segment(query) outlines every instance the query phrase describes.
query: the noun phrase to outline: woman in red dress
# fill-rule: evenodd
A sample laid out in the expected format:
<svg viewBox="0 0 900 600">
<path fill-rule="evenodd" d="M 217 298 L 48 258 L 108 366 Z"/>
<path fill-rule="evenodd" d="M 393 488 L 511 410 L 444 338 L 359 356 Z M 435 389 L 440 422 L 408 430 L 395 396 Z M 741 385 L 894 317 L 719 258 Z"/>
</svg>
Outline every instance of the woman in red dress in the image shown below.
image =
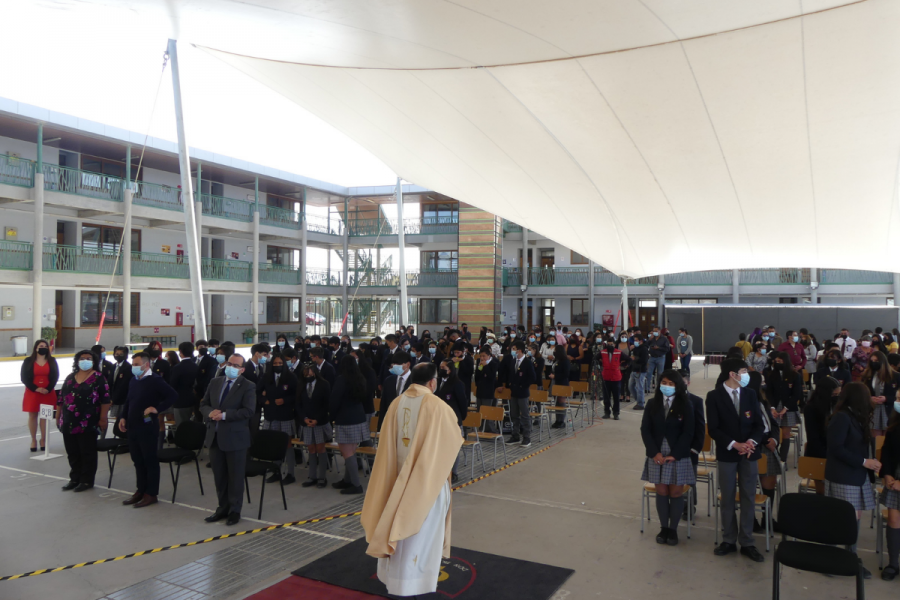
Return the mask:
<svg viewBox="0 0 900 600">
<path fill-rule="evenodd" d="M 31 452 L 37 452 L 37 438 L 38 416 L 41 404 L 55 406 L 57 399 L 55 389 L 59 376 L 57 361 L 51 356 L 49 343 L 45 340 L 41 339 L 34 344 L 32 354 L 23 361 L 20 374 L 22 383 L 26 386 L 23 401 L 23 412 L 28 413 L 28 424 L 31 437 Z M 40 425 L 41 433 L 41 450 L 44 449 L 46 434 L 46 421 L 42 421 Z"/>
</svg>

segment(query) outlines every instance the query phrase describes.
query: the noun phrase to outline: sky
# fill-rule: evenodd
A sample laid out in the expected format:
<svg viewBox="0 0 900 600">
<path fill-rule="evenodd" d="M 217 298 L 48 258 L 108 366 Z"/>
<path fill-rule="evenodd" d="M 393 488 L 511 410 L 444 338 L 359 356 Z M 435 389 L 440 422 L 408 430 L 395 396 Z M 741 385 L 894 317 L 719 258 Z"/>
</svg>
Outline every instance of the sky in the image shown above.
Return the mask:
<svg viewBox="0 0 900 600">
<path fill-rule="evenodd" d="M 3 2 L 0 32 L 5 54 L 0 96 L 67 114 L 161 138 L 176 141 L 171 73 L 168 67 L 161 82 L 163 55 L 167 45 L 167 32 L 152 23 L 143 26 L 110 8 L 69 10 L 75 3 L 40 0 L 33 2 Z M 261 84 L 184 42 L 178 46 L 187 139 L 190 146 L 344 186 L 392 185 L 397 177 L 384 163 L 333 127 Z"/>
</svg>

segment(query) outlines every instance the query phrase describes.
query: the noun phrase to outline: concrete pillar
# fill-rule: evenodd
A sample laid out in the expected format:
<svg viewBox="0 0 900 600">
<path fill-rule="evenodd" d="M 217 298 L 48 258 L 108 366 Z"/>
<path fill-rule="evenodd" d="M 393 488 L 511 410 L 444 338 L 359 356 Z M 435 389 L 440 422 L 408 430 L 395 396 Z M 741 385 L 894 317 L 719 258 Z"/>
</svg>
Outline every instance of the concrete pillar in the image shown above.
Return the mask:
<svg viewBox="0 0 900 600">
<path fill-rule="evenodd" d="M 44 218 L 44 173 L 40 170 L 34 174 L 34 188 L 33 192 L 34 202 L 34 229 L 32 282 L 33 286 L 32 317 L 32 344 L 41 337 L 42 319 L 41 306 L 42 308 L 43 254 Z"/>
<path fill-rule="evenodd" d="M 522 307 L 521 323 L 525 326 L 526 330 L 529 328 L 528 317 L 528 294 L 527 290 L 528 276 L 528 229 L 522 226 L 522 256 L 521 273 Z"/>
<path fill-rule="evenodd" d="M 739 301 L 740 294 L 739 290 L 740 280 L 740 269 L 733 269 L 732 282 L 732 304 L 739 304 L 740 300 Z"/>
<path fill-rule="evenodd" d="M 817 268 L 810 268 L 811 293 L 811 303 L 814 305 L 818 304 L 818 272 Z"/>
<path fill-rule="evenodd" d="M 132 268 L 132 256 L 131 252 L 132 240 L 132 212 L 133 192 L 129 183 L 123 194 L 123 200 L 125 216 L 123 227 L 123 231 L 121 251 L 123 292 L 122 300 L 123 330 L 124 344 L 129 344 L 131 340 L 131 301 L 130 303 L 132 284 L 131 278 Z"/>
<path fill-rule="evenodd" d="M 588 294 L 589 298 L 589 329 L 593 332 L 595 324 L 595 290 L 594 286 L 595 268 L 595 264 L 593 261 L 589 261 L 588 265 L 589 271 L 589 275 L 588 280 L 589 290 Z"/>
<path fill-rule="evenodd" d="M 620 324 L 620 329 L 625 330 L 630 326 L 628 309 L 629 305 L 627 283 L 623 278 L 622 297 L 622 306 Z"/>
<path fill-rule="evenodd" d="M 349 268 L 349 229 L 345 226 L 342 240 L 343 248 L 343 267 L 342 271 L 343 275 L 342 296 L 342 309 L 345 314 L 349 313 L 348 296 Z M 344 222 L 348 223 L 348 205 L 349 199 L 345 197 L 344 206 Z M 344 332 L 343 328 L 337 335 L 342 335 Z"/>
<path fill-rule="evenodd" d="M 307 251 L 308 247 L 307 234 L 307 226 L 305 210 L 306 203 L 304 199 L 304 212 L 301 215 L 302 220 L 301 227 L 301 242 L 300 265 L 300 326 L 299 330 L 302 336 L 306 336 L 306 322 L 307 284 Z M 307 190 L 304 187 L 304 198 Z"/>
<path fill-rule="evenodd" d="M 194 206 L 196 233 L 199 247 L 201 247 L 201 252 L 200 256 L 202 257 L 202 215 L 203 211 L 202 198 L 202 165 L 198 162 L 197 171 L 197 188 L 194 200 Z"/>
<path fill-rule="evenodd" d="M 898 327 L 900 327 L 900 273 L 893 273 L 893 288 L 894 304 L 898 311 Z"/>
<path fill-rule="evenodd" d="M 252 299 L 251 303 L 252 319 L 252 327 L 257 332 L 254 336 L 253 340 L 254 344 L 259 342 L 259 241 L 260 233 L 259 229 L 260 225 L 258 182 L 258 176 L 255 179 L 255 200 L 253 216 L 252 265 L 251 269 L 252 275 Z"/>
<path fill-rule="evenodd" d="M 665 291 L 665 275 L 658 275 L 658 289 L 659 293 L 658 304 L 658 308 L 657 325 L 661 328 L 666 327 L 663 321 L 664 315 Z"/>
<path fill-rule="evenodd" d="M 399 298 L 400 302 L 398 320 L 401 325 L 408 325 L 407 287 L 405 263 L 405 246 L 403 218 L 402 180 L 398 176 L 396 192 L 399 256 L 399 275 L 400 283 Z"/>
</svg>

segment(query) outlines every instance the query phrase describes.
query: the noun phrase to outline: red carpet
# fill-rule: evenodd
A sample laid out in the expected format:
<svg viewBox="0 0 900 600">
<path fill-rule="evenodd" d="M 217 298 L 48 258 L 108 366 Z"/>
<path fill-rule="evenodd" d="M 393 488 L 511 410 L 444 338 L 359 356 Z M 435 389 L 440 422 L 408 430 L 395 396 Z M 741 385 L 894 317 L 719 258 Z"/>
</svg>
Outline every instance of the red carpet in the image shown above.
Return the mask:
<svg viewBox="0 0 900 600">
<path fill-rule="evenodd" d="M 302 577 L 293 575 L 280 582 L 251 596 L 246 600 L 384 600 L 383 596 L 377 596 L 344 588 Z"/>
</svg>

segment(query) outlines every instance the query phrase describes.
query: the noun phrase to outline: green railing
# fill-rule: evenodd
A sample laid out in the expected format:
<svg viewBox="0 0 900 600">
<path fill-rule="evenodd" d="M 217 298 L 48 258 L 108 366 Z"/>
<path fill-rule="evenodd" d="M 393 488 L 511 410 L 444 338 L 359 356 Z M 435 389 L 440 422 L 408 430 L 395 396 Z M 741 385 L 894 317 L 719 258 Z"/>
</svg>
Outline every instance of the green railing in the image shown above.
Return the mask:
<svg viewBox="0 0 900 600">
<path fill-rule="evenodd" d="M 301 225 L 301 214 L 292 210 L 283 209 L 278 207 L 261 204 L 259 205 L 260 215 L 260 224 L 293 229 L 299 229 Z"/>
<path fill-rule="evenodd" d="M 183 209 L 181 194 L 181 190 L 177 188 L 159 184 L 144 182 L 134 182 L 135 188 L 133 198 L 134 203 L 169 210 L 175 210 L 182 211 Z"/>
<path fill-rule="evenodd" d="M 438 217 L 429 217 L 409 219 L 404 219 L 404 235 L 427 235 L 454 234 L 458 233 L 458 216 L 442 216 Z"/>
<path fill-rule="evenodd" d="M 0 241 L 0 269 L 11 270 L 21 270 L 30 271 L 33 267 L 32 257 L 33 255 L 33 249 L 32 244 L 28 242 L 8 241 Z"/>
<path fill-rule="evenodd" d="M 12 157 L 5 155 L 0 155 L 0 183 L 24 187 L 34 187 L 34 179 L 35 163 L 30 160 Z"/>
<path fill-rule="evenodd" d="M 362 287 L 399 287 L 399 271 L 390 269 L 369 269 L 361 271 L 348 271 L 348 286 L 355 287 L 358 285 Z"/>
<path fill-rule="evenodd" d="M 349 220 L 347 226 L 350 237 L 371 236 L 389 236 L 398 234 L 397 224 L 395 219 L 378 218 L 362 219 L 355 218 Z"/>
<path fill-rule="evenodd" d="M 124 182 L 121 178 L 45 163 L 43 169 L 45 190 L 119 202 L 123 200 Z"/>
<path fill-rule="evenodd" d="M 131 268 L 132 276 L 154 277 L 178 279 L 190 279 L 188 259 L 186 255 L 178 256 L 178 255 L 141 252 L 131 252 Z"/>
<path fill-rule="evenodd" d="M 522 226 L 504 219 L 502 225 L 502 231 L 505 235 L 505 233 L 522 232 Z"/>
<path fill-rule="evenodd" d="M 201 199 L 204 215 L 216 217 L 243 222 L 253 222 L 253 209 L 254 203 L 246 201 L 218 196 L 207 194 L 202 194 Z"/>
<path fill-rule="evenodd" d="M 725 285 L 730 286 L 733 282 L 733 270 L 712 270 L 708 271 L 703 271 L 683 273 L 666 274 L 664 277 L 665 285 L 670 286 L 693 285 Z"/>
<path fill-rule="evenodd" d="M 838 269 L 822 269 L 820 283 L 823 284 L 842 285 L 853 284 L 863 285 L 870 284 L 893 284 L 893 274 L 888 272 L 881 272 Z"/>
<path fill-rule="evenodd" d="M 741 269 L 739 275 L 739 285 L 777 285 L 806 284 L 810 283 L 809 274 L 809 269 L 804 269 L 784 268 L 782 269 L 777 268 L 773 269 Z"/>
<path fill-rule="evenodd" d="M 48 271 L 99 274 L 112 274 L 116 259 L 116 249 L 89 247 L 81 247 L 52 244 L 43 244 L 43 270 Z M 115 273 L 117 275 L 121 275 L 122 262 L 119 260 Z"/>
<path fill-rule="evenodd" d="M 504 269 L 503 276 L 503 286 L 520 286 L 524 283 L 530 286 L 587 286 L 589 282 L 589 273 L 587 267 L 572 267 L 544 268 L 532 267 L 527 269 L 524 277 L 521 269 L 515 268 Z"/>
<path fill-rule="evenodd" d="M 318 269 L 307 269 L 306 275 L 307 285 L 336 286 L 342 286 L 342 271 L 338 270 Z"/>
<path fill-rule="evenodd" d="M 203 258 L 201 264 L 201 277 L 204 279 L 222 281 L 252 282 L 252 270 L 250 262 L 207 258 Z"/>
<path fill-rule="evenodd" d="M 342 236 L 344 232 L 344 222 L 338 217 L 333 215 L 330 219 L 324 216 L 306 214 L 307 232 L 321 233 L 329 235 L 333 235 Z"/>
<path fill-rule="evenodd" d="M 426 270 L 407 272 L 407 286 L 446 287 L 457 287 L 458 279 L 458 275 L 457 270 L 443 269 L 437 270 Z"/>
<path fill-rule="evenodd" d="M 602 267 L 595 267 L 594 278 L 594 287 L 622 287 L 622 279 L 617 275 Z"/>
<path fill-rule="evenodd" d="M 300 285 L 300 271 L 298 267 L 287 265 L 264 263 L 259 263 L 259 283 L 266 283 L 279 284 Z"/>
</svg>

